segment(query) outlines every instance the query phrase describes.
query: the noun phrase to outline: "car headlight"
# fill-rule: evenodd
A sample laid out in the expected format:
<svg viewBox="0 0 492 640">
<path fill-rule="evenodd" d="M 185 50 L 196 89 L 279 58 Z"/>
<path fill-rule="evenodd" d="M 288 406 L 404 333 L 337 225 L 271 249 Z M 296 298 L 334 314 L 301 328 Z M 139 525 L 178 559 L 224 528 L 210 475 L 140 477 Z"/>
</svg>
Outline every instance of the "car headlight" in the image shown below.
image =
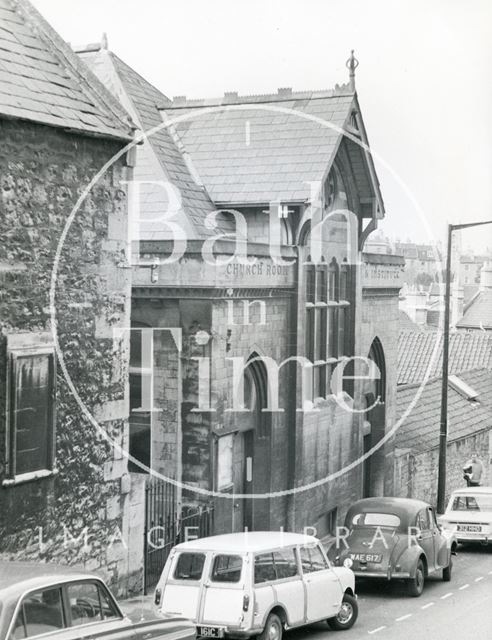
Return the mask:
<svg viewBox="0 0 492 640">
<path fill-rule="evenodd" d="M 353 560 L 350 558 L 345 558 L 345 560 L 343 562 L 343 566 L 346 568 L 350 569 L 353 565 Z"/>
</svg>

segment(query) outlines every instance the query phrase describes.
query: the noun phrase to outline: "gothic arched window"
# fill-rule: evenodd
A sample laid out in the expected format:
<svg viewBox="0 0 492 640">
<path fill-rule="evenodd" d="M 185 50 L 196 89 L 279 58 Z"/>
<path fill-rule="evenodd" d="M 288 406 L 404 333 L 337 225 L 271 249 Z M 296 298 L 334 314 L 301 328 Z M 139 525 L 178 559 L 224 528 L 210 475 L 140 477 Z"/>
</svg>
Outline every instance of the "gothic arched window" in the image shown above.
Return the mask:
<svg viewBox="0 0 492 640">
<path fill-rule="evenodd" d="M 330 382 L 332 372 L 341 359 L 349 354 L 350 347 L 348 338 L 350 322 L 349 312 L 350 300 L 349 265 L 345 262 L 340 266 L 335 258 L 331 260 L 329 266 L 323 258 L 316 267 L 308 257 L 305 269 L 306 302 L 305 307 L 306 333 L 305 356 L 313 364 L 312 399 L 319 398 L 324 398 L 331 393 Z"/>
</svg>

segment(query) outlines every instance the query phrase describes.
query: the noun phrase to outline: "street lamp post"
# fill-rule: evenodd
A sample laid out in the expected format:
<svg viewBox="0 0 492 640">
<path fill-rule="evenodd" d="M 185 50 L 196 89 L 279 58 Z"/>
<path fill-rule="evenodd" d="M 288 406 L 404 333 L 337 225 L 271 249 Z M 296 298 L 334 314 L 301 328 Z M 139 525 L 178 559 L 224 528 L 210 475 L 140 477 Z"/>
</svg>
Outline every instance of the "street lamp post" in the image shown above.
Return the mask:
<svg viewBox="0 0 492 640">
<path fill-rule="evenodd" d="M 438 484 L 437 493 L 437 512 L 440 514 L 444 513 L 445 507 L 446 477 L 446 464 L 447 442 L 448 422 L 447 418 L 448 408 L 448 385 L 449 369 L 448 365 L 449 351 L 449 331 L 450 309 L 451 272 L 452 232 L 457 230 L 489 224 L 492 224 L 492 220 L 477 222 L 462 224 L 448 224 L 447 249 L 445 279 L 445 300 L 443 342 L 441 407 L 439 444 Z"/>
</svg>

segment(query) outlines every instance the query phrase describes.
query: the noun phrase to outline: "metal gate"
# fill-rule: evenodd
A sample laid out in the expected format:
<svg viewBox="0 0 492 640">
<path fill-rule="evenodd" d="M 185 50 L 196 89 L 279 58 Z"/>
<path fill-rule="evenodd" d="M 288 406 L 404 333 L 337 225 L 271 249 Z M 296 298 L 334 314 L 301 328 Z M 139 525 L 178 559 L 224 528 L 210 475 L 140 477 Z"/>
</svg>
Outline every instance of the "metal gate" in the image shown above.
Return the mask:
<svg viewBox="0 0 492 640">
<path fill-rule="evenodd" d="M 177 500 L 176 486 L 168 482 L 151 477 L 147 482 L 145 492 L 144 562 L 144 593 L 146 594 L 156 585 L 169 554 L 174 545 L 189 539 L 208 536 L 213 534 L 213 506 L 187 507 L 180 509 Z"/>
</svg>

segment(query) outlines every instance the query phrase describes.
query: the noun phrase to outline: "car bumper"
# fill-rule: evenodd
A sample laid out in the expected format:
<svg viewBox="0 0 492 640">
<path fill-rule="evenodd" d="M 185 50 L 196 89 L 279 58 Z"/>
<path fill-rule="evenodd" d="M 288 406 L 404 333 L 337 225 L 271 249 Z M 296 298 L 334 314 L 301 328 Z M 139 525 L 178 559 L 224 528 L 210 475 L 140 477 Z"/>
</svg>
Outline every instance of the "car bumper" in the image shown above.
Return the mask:
<svg viewBox="0 0 492 640">
<path fill-rule="evenodd" d="M 458 542 L 480 542 L 486 544 L 492 543 L 492 537 L 488 534 L 468 532 L 460 532 L 455 534 L 456 538 Z"/>
<path fill-rule="evenodd" d="M 410 572 L 406 572 L 400 571 L 392 573 L 380 571 L 382 572 L 371 571 L 357 570 L 353 570 L 354 574 L 356 578 L 366 578 L 386 580 L 399 579 L 408 579 L 412 577 Z"/>
<path fill-rule="evenodd" d="M 200 627 L 215 628 L 221 629 L 223 633 L 220 637 L 227 638 L 235 638 L 237 639 L 254 637 L 258 635 L 262 632 L 261 628 L 242 629 L 238 627 L 227 626 L 217 625 L 210 624 L 210 625 L 199 623 L 197 625 L 197 638 L 210 638 L 210 636 L 203 634 L 199 632 Z"/>
</svg>

